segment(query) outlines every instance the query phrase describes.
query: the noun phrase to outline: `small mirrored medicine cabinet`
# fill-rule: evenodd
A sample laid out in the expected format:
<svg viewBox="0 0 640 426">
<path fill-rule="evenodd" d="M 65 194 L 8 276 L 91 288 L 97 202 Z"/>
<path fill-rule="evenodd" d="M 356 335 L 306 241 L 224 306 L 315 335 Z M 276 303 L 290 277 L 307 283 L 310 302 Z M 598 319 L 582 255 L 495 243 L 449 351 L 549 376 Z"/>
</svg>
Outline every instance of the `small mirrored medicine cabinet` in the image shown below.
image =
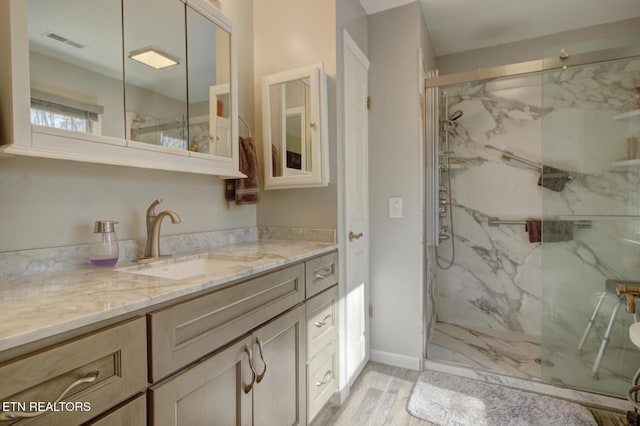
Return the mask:
<svg viewBox="0 0 640 426">
<path fill-rule="evenodd" d="M 1 154 L 41 157 L 233 177 L 243 177 L 238 168 L 238 123 L 236 43 L 232 22 L 207 0 L 4 0 L 0 5 L 0 53 L 4 59 L 0 69 Z"/>
<path fill-rule="evenodd" d="M 329 182 L 328 151 L 327 87 L 323 63 L 301 68 L 262 77 L 262 114 L 263 136 L 264 176 L 265 189 L 279 189 L 327 186 Z"/>
</svg>

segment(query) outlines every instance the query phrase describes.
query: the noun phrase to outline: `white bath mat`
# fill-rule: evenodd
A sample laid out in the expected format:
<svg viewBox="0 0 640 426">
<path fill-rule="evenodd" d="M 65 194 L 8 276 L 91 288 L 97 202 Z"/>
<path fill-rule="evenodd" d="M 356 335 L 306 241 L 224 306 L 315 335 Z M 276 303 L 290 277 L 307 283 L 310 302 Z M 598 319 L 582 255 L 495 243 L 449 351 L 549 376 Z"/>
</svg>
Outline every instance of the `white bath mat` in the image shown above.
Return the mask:
<svg viewBox="0 0 640 426">
<path fill-rule="evenodd" d="M 407 406 L 409 412 L 414 416 L 440 426 L 549 426 L 553 425 L 572 426 L 596 426 L 597 423 L 588 409 L 577 404 L 546 396 L 505 387 L 480 381 L 443 373 L 428 371 L 422 373 L 414 387 Z"/>
</svg>

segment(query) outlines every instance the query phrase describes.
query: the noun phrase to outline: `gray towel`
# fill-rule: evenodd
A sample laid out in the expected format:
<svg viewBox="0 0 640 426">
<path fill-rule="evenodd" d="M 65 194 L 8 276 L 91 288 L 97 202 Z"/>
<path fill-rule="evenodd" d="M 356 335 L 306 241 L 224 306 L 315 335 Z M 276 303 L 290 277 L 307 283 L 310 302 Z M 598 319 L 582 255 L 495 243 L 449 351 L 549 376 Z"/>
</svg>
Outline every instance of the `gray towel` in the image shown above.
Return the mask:
<svg viewBox="0 0 640 426">
<path fill-rule="evenodd" d="M 542 228 L 542 242 L 555 242 L 570 241 L 573 239 L 574 223 L 571 221 L 566 221 L 544 220 Z"/>
<path fill-rule="evenodd" d="M 555 191 L 559 192 L 563 190 L 565 185 L 569 179 L 569 174 L 565 171 L 544 165 L 542 173 L 538 181 L 538 186 L 542 186 Z"/>
</svg>

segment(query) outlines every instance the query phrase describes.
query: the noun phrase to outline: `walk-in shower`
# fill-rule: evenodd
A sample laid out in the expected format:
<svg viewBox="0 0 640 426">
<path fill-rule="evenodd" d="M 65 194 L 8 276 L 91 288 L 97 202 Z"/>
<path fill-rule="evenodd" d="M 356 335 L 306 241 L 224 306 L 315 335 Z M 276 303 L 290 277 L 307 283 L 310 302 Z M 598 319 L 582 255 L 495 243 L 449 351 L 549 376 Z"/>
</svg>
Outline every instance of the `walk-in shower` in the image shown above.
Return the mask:
<svg viewBox="0 0 640 426">
<path fill-rule="evenodd" d="M 640 160 L 627 151 L 627 140 L 640 137 L 640 107 L 636 88 L 640 87 L 640 41 L 636 39 L 582 46 L 564 46 L 567 56 L 558 48 L 548 50 L 541 60 L 452 75 L 427 77 L 425 94 L 427 263 L 425 351 L 428 359 L 533 381 L 623 397 L 640 362 L 640 352 L 629 341 L 627 331 L 634 317 L 626 312 L 610 283 L 640 279 Z"/>
</svg>

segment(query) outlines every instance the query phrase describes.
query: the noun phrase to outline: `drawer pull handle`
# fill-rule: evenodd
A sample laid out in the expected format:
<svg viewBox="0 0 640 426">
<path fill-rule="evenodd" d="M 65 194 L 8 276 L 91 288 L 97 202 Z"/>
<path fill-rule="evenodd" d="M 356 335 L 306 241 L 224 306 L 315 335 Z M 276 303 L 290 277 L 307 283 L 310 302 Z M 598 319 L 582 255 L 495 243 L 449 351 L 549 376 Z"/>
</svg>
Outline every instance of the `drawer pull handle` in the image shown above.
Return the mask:
<svg viewBox="0 0 640 426">
<path fill-rule="evenodd" d="M 325 268 L 316 272 L 314 276 L 315 279 L 319 280 L 324 279 L 330 276 L 333 272 L 333 268 L 331 266 L 326 268 Z"/>
<path fill-rule="evenodd" d="M 318 328 L 321 328 L 326 325 L 328 321 L 331 317 L 331 314 L 327 314 L 321 321 L 317 321 L 313 324 Z"/>
<path fill-rule="evenodd" d="M 91 383 L 95 381 L 99 375 L 99 371 L 92 371 L 86 375 L 86 376 L 75 381 L 68 386 L 55 400 L 52 404 L 56 405 L 73 389 L 78 386 L 85 383 Z M 48 412 L 49 411 L 45 411 L 25 412 L 20 412 L 12 411 L 8 412 L 0 413 L 0 421 L 7 420 L 11 420 L 23 418 L 32 418 L 40 416 Z"/>
<path fill-rule="evenodd" d="M 260 339 L 256 335 L 256 343 L 258 346 L 260 356 L 262 361 L 264 365 L 264 368 L 262 372 L 257 375 L 256 383 L 260 383 L 262 381 L 267 370 L 267 366 L 263 353 L 263 345 Z"/>
<path fill-rule="evenodd" d="M 329 379 L 331 376 L 331 370 L 328 370 L 323 377 L 324 378 L 320 381 L 316 381 L 315 385 L 316 387 L 320 387 L 324 386 L 328 383 Z"/>
<path fill-rule="evenodd" d="M 248 361 L 252 377 L 251 382 L 248 384 L 244 384 L 243 382 L 243 386 L 245 394 L 247 394 L 251 391 L 256 380 L 256 374 L 253 365 L 252 353 L 248 345 L 249 344 L 245 344 L 244 352 L 246 353 L 248 357 Z"/>
</svg>

